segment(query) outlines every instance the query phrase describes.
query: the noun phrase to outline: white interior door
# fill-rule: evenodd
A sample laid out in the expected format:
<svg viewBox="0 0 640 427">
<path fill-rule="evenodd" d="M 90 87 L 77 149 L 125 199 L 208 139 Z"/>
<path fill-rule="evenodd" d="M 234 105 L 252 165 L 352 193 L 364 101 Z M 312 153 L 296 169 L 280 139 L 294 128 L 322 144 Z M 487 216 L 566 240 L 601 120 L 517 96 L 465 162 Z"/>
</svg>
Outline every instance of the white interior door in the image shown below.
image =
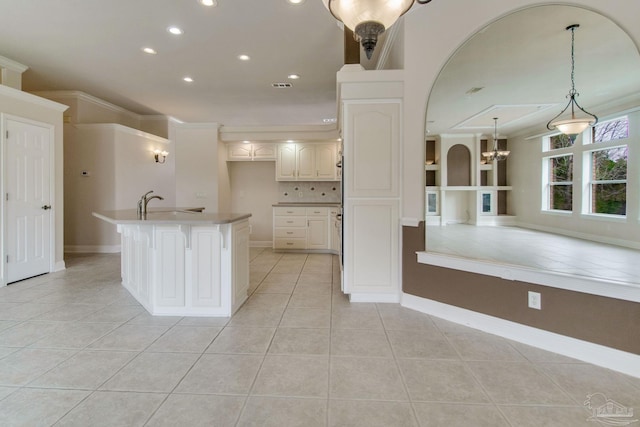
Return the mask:
<svg viewBox="0 0 640 427">
<path fill-rule="evenodd" d="M 6 276 L 9 283 L 49 272 L 51 268 L 51 231 L 52 221 L 51 198 L 51 127 L 47 125 L 7 118 L 5 122 L 5 234 Z"/>
</svg>

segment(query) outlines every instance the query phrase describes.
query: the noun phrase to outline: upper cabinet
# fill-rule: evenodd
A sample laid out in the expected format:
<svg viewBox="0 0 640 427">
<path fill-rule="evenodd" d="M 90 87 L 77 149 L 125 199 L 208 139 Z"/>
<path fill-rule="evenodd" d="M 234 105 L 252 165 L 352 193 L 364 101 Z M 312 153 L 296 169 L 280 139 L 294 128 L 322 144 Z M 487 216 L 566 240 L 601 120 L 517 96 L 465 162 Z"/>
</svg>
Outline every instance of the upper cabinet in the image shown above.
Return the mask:
<svg viewBox="0 0 640 427">
<path fill-rule="evenodd" d="M 227 146 L 227 161 L 274 161 L 276 158 L 276 149 L 277 145 L 273 143 L 229 143 Z"/>
<path fill-rule="evenodd" d="M 287 143 L 278 145 L 276 160 L 276 180 L 281 181 L 333 181 L 338 180 L 337 167 L 337 145 L 334 143 Z"/>
</svg>

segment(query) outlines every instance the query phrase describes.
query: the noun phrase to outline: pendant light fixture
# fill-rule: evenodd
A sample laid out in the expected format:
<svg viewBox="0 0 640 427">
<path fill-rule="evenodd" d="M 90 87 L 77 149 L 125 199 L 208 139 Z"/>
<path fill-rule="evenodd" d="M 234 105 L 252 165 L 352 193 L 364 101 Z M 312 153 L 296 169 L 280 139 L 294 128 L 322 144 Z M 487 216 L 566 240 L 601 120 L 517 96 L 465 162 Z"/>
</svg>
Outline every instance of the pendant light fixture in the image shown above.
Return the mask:
<svg viewBox="0 0 640 427">
<path fill-rule="evenodd" d="M 574 73 L 575 64 L 574 53 L 574 35 L 575 29 L 579 27 L 579 24 L 572 24 L 565 28 L 571 31 L 571 88 L 567 96 L 569 101 L 563 110 L 546 124 L 549 130 L 558 130 L 564 134 L 568 135 L 571 140 L 575 140 L 576 136 L 581 133 L 590 126 L 595 125 L 598 121 L 597 116 L 588 112 L 577 103 L 576 98 L 579 95 L 575 88 Z M 561 117 L 570 106 L 571 108 L 571 118 Z M 580 112 L 580 117 L 576 117 L 576 107 Z"/>
<path fill-rule="evenodd" d="M 354 32 L 354 38 L 361 43 L 365 51 L 367 58 L 370 59 L 377 43 L 378 35 L 381 34 L 398 20 L 398 18 L 408 11 L 414 3 L 425 4 L 432 0 L 323 0 L 324 4 L 336 19 L 342 22 L 350 29 Z"/>
<path fill-rule="evenodd" d="M 498 118 L 494 117 L 494 126 L 493 147 L 493 151 L 483 152 L 482 156 L 486 158 L 487 161 L 495 161 L 493 160 L 501 161 L 506 159 L 509 155 L 511 151 L 503 150 L 498 150 L 498 141 L 497 122 Z"/>
</svg>

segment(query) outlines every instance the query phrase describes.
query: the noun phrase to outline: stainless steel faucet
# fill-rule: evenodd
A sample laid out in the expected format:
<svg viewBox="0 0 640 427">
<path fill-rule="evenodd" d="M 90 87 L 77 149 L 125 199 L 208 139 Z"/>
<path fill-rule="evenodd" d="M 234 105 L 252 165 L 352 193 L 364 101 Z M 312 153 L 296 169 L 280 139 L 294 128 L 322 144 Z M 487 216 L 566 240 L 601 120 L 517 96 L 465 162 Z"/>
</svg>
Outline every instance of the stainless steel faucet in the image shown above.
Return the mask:
<svg viewBox="0 0 640 427">
<path fill-rule="evenodd" d="M 153 193 L 153 190 L 146 193 L 142 196 L 138 202 L 137 210 L 138 214 L 139 217 L 143 218 L 146 216 L 147 212 L 147 206 L 150 200 L 155 199 L 164 200 L 164 198 L 160 196 L 156 195 L 149 197 L 147 196 L 152 193 Z"/>
</svg>

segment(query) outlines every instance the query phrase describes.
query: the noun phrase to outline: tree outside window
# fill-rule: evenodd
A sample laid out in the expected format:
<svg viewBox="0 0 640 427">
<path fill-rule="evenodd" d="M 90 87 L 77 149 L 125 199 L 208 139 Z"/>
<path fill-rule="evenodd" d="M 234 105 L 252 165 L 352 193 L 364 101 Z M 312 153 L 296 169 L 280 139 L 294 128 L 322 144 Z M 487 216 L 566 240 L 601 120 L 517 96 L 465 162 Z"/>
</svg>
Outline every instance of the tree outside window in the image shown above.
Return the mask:
<svg viewBox="0 0 640 427">
<path fill-rule="evenodd" d="M 591 153 L 592 172 L 591 193 L 591 213 L 617 215 L 626 215 L 626 191 L 628 148 L 627 146 L 613 148 L 595 151 Z"/>
<path fill-rule="evenodd" d="M 567 155 L 549 158 L 549 199 L 548 206 L 550 210 L 572 211 L 573 207 L 572 203 L 573 193 L 573 155 Z"/>
</svg>

